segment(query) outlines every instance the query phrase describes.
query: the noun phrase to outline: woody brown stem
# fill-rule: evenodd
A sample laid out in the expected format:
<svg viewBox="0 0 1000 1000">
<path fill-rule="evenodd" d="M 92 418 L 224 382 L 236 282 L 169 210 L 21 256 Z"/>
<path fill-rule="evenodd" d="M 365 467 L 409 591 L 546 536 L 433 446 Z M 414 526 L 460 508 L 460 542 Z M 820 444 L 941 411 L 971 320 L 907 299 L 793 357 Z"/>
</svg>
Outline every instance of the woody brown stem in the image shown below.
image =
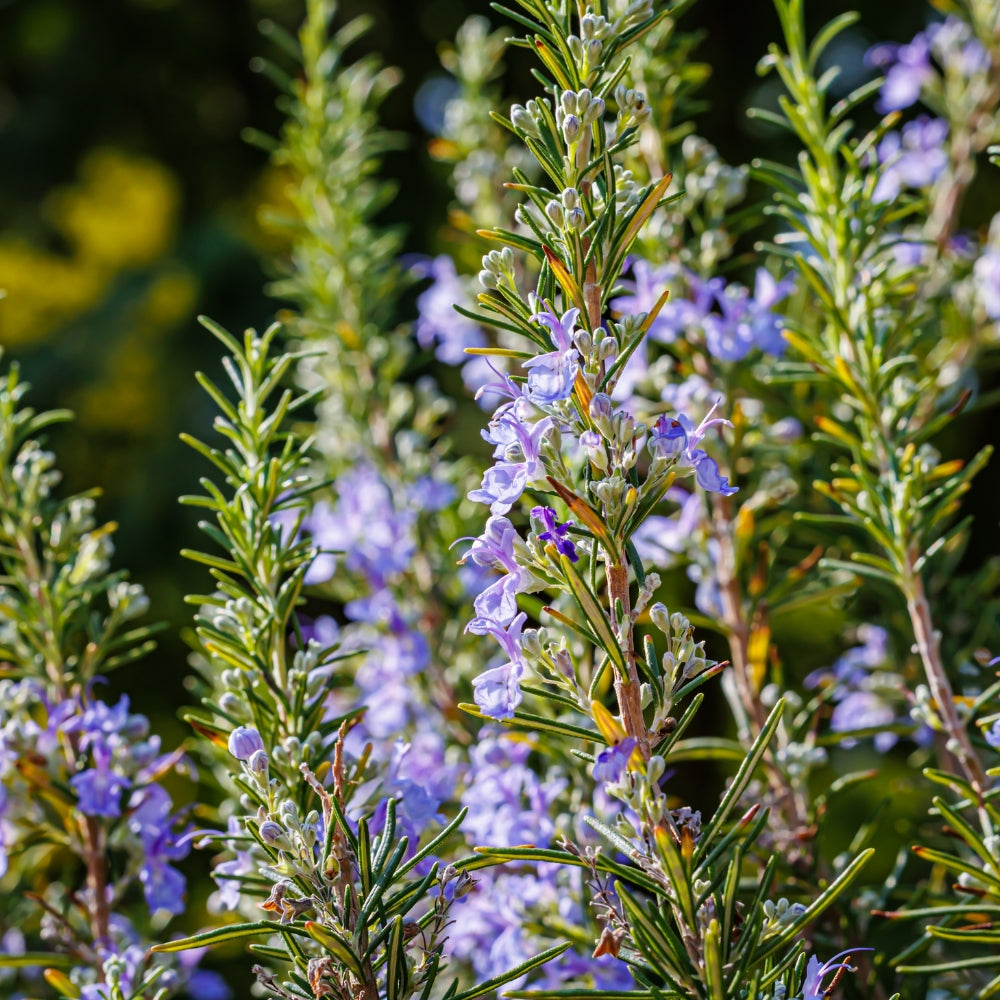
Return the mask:
<svg viewBox="0 0 1000 1000">
<path fill-rule="evenodd" d="M 732 672 L 741 703 L 752 730 L 740 733 L 741 741 L 748 743 L 759 735 L 766 722 L 766 711 L 759 697 L 752 677 L 749 650 L 750 631 L 744 614 L 742 589 L 737 575 L 737 563 L 729 501 L 722 495 L 712 495 L 712 506 L 714 533 L 719 546 L 719 556 L 717 570 L 723 622 L 728 631 Z M 767 750 L 767 781 L 792 830 L 799 831 L 806 827 L 806 820 L 797 797 L 782 772 L 775 764 L 772 752 Z"/>
<path fill-rule="evenodd" d="M 84 856 L 87 873 L 87 884 L 92 900 L 90 911 L 91 930 L 95 947 L 106 946 L 110 941 L 109 929 L 110 911 L 107 895 L 107 860 L 105 854 L 103 840 L 103 832 L 96 818 L 87 816 L 82 821 L 84 837 Z M 98 970 L 99 977 L 103 983 L 103 974 Z"/>
<path fill-rule="evenodd" d="M 623 725 L 628 735 L 634 738 L 644 760 L 648 760 L 651 755 L 648 732 L 646 727 L 641 705 L 641 687 L 636 664 L 627 566 L 609 559 L 606 570 L 612 629 L 621 637 L 621 647 L 626 663 L 626 673 L 624 677 L 616 668 L 615 675 L 615 690 Z M 621 619 L 617 618 L 619 606 L 621 610 Z"/>
<path fill-rule="evenodd" d="M 908 610 L 919 654 L 924 668 L 925 677 L 939 717 L 947 732 L 949 747 L 956 757 L 962 772 L 980 795 L 990 785 L 977 755 L 971 744 L 967 731 L 956 710 L 954 694 L 940 655 L 940 643 L 934 629 L 921 575 L 911 571 L 905 590 Z"/>
</svg>

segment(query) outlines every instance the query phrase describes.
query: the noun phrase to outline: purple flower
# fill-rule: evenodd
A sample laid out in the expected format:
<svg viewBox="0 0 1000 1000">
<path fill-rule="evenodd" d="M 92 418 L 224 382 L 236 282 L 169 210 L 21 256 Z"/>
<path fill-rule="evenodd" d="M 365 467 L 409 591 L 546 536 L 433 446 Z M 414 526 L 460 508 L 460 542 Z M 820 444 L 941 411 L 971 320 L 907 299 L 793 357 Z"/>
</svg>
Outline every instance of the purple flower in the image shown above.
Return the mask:
<svg viewBox="0 0 1000 1000">
<path fill-rule="evenodd" d="M 784 316 L 771 312 L 773 306 L 788 297 L 794 290 L 794 280 L 790 275 L 778 283 L 766 268 L 758 268 L 755 279 L 754 294 L 750 303 L 751 325 L 755 345 L 766 354 L 781 356 L 786 348 L 786 343 L 782 335 L 785 322 Z"/>
<path fill-rule="evenodd" d="M 214 894 L 211 902 L 223 910 L 236 910 L 241 900 L 242 876 L 257 874 L 257 867 L 249 851 L 242 848 L 245 843 L 243 825 L 238 817 L 230 816 L 227 822 L 227 833 L 236 839 L 227 842 L 227 846 L 234 855 L 232 859 L 215 864 L 212 875 L 218 886 L 218 891 Z"/>
<path fill-rule="evenodd" d="M 455 304 L 467 301 L 469 296 L 456 271 L 454 262 L 448 255 L 440 255 L 430 260 L 419 262 L 410 270 L 421 278 L 431 278 L 432 284 L 417 297 L 418 317 L 415 328 L 416 338 L 421 347 L 428 349 L 435 346 L 435 357 L 446 364 L 459 366 L 470 358 L 464 353 L 465 347 L 486 347 L 487 340 L 480 326 L 455 310 Z"/>
<path fill-rule="evenodd" d="M 186 984 L 187 991 L 193 1000 L 230 1000 L 232 992 L 221 975 L 211 970 L 196 969 L 191 972 Z"/>
<path fill-rule="evenodd" d="M 992 728 L 984 731 L 983 736 L 988 744 L 995 749 L 1000 749 L 1000 717 L 993 722 Z"/>
<path fill-rule="evenodd" d="M 934 73 L 930 59 L 930 44 L 926 33 L 922 32 L 916 35 L 910 43 L 904 45 L 884 44 L 873 47 L 866 55 L 866 61 L 871 65 L 888 70 L 875 108 L 881 113 L 902 110 L 912 105 L 919 99 L 923 87 L 932 80 Z"/>
<path fill-rule="evenodd" d="M 529 317 L 531 321 L 543 326 L 547 329 L 557 352 L 564 352 L 573 347 L 573 339 L 576 322 L 579 316 L 579 309 L 573 308 L 564 313 L 561 318 L 557 316 L 551 306 L 546 303 L 540 303 L 536 296 L 532 295 L 528 304 L 537 311 Z"/>
<path fill-rule="evenodd" d="M 78 798 L 78 807 L 84 815 L 96 817 L 115 818 L 121 815 L 121 792 L 132 784 L 128 778 L 111 770 L 111 751 L 100 743 L 93 747 L 92 755 L 95 766 L 73 776 L 69 781 Z"/>
<path fill-rule="evenodd" d="M 480 566 L 496 566 L 504 571 L 504 576 L 487 586 L 475 599 L 474 606 L 477 617 L 492 620 L 502 625 L 509 623 L 517 613 L 516 595 L 531 587 L 531 575 L 517 563 L 514 548 L 517 533 L 507 518 L 497 515 L 488 519 L 483 535 L 473 541 L 468 555 Z"/>
<path fill-rule="evenodd" d="M 973 274 L 973 283 L 979 298 L 988 317 L 993 320 L 1000 320 L 1000 248 L 990 247 L 975 262 Z"/>
<path fill-rule="evenodd" d="M 483 433 L 484 439 L 496 445 L 495 457 L 508 459 L 498 462 L 485 472 L 480 489 L 468 492 L 468 498 L 474 501 L 490 504 L 493 515 L 506 514 L 522 493 L 527 484 L 539 474 L 541 441 L 553 425 L 551 418 L 546 417 L 533 423 L 527 421 L 516 401 L 505 405 L 491 423 L 488 431 Z"/>
<path fill-rule="evenodd" d="M 661 416 L 653 426 L 647 444 L 648 450 L 652 458 L 665 460 L 679 456 L 687 446 L 689 433 L 688 428 L 694 428 L 687 417 L 682 414 L 675 419 Z"/>
<path fill-rule="evenodd" d="M 305 525 L 311 532 L 315 542 L 323 548 L 344 552 L 344 563 L 351 571 L 359 573 L 376 586 L 381 586 L 384 581 L 409 569 L 416 546 L 414 534 L 415 510 L 397 508 L 391 489 L 376 469 L 367 465 L 359 465 L 337 480 L 338 500 L 333 508 L 323 502 L 316 505 Z"/>
<path fill-rule="evenodd" d="M 522 699 L 519 681 L 523 671 L 523 664 L 512 661 L 485 671 L 473 680 L 474 700 L 485 715 L 497 719 L 511 719 Z"/>
<path fill-rule="evenodd" d="M 230 754 L 238 760 L 247 761 L 257 752 L 265 750 L 261 734 L 254 728 L 240 726 L 233 730 L 228 741 L 228 747 Z"/>
<path fill-rule="evenodd" d="M 593 769 L 593 777 L 595 781 L 617 783 L 624 775 L 629 761 L 635 748 L 636 740 L 632 737 L 628 737 L 617 744 L 607 747 L 598 754 Z"/>
<path fill-rule="evenodd" d="M 717 464 L 703 449 L 698 449 L 689 453 L 689 458 L 694 466 L 696 480 L 703 489 L 726 496 L 731 496 L 738 492 L 738 487 L 730 485 L 727 477 L 721 475 Z"/>
<path fill-rule="evenodd" d="M 745 287 L 734 282 L 718 290 L 715 297 L 721 312 L 706 314 L 702 320 L 707 348 L 712 355 L 722 361 L 740 361 L 754 348 L 780 357 L 786 346 L 781 334 L 785 318 L 771 312 L 771 307 L 786 297 L 795 286 L 789 277 L 779 283 L 765 269 L 760 268 L 757 273 L 753 298 Z"/>
<path fill-rule="evenodd" d="M 569 397 L 572 393 L 576 377 L 580 370 L 578 352 L 572 348 L 564 351 L 556 351 L 534 357 L 524 362 L 523 367 L 529 370 L 527 396 L 530 401 L 539 405 L 549 405 Z"/>
<path fill-rule="evenodd" d="M 56 717 L 62 719 L 61 732 L 78 733 L 80 748 L 84 750 L 97 746 L 110 747 L 115 740 L 141 739 L 148 733 L 148 722 L 143 715 L 129 714 L 129 700 L 127 695 L 123 695 L 114 707 L 97 700 L 90 701 L 81 712 L 75 702 L 65 702 L 61 712 L 56 711 Z"/>
<path fill-rule="evenodd" d="M 918 189 L 929 187 L 948 165 L 948 155 L 944 147 L 948 132 L 948 123 L 942 119 L 933 119 L 923 115 L 903 126 L 902 132 L 889 132 L 879 145 L 878 156 L 883 168 L 872 196 L 874 202 L 886 202 L 895 200 L 903 187 Z"/>
<path fill-rule="evenodd" d="M 473 501 L 490 504 L 491 514 L 502 514 L 507 513 L 522 494 L 529 478 L 524 464 L 504 462 L 493 466 L 484 473 L 481 488 L 468 492 L 468 498 Z"/>
<path fill-rule="evenodd" d="M 879 627 L 864 623 L 856 631 L 863 644 L 848 649 L 835 663 L 831 669 L 813 671 L 804 679 L 805 688 L 827 687 L 829 699 L 836 704 L 830 721 L 833 732 L 848 733 L 854 730 L 885 727 L 908 721 L 908 714 L 900 715 L 894 704 L 906 693 L 902 681 L 885 668 L 889 657 L 887 632 Z M 899 740 L 896 732 L 884 731 L 875 735 L 874 744 L 881 753 L 889 749 Z M 910 738 L 922 745 L 930 734 L 925 727 L 915 731 Z M 856 740 L 846 736 L 841 742 L 846 748 L 855 745 Z"/>
<path fill-rule="evenodd" d="M 947 73 L 952 73 L 962 79 L 963 83 L 968 84 L 971 76 L 988 72 L 991 65 L 990 53 L 986 48 L 973 34 L 969 22 L 950 14 L 944 21 L 930 25 L 925 32 L 930 42 L 933 55 Z"/>
<path fill-rule="evenodd" d="M 552 809 L 567 784 L 566 779 L 557 774 L 543 780 L 527 762 L 534 746 L 531 741 L 509 736 L 492 726 L 483 727 L 470 753 L 470 768 L 465 780 L 462 804 L 468 811 L 463 830 L 472 843 L 509 847 L 529 843 L 544 847 L 550 844 L 555 832 Z"/>
<path fill-rule="evenodd" d="M 300 539 L 304 528 L 313 532 L 313 541 L 321 548 L 328 542 L 323 536 L 323 528 L 329 517 L 329 505 L 321 500 L 307 516 L 300 501 L 294 505 L 278 507 L 271 515 L 269 519 L 270 524 L 277 529 L 283 546 L 289 546 Z M 325 582 L 331 578 L 336 568 L 336 559 L 332 552 L 320 550 L 307 569 L 303 579 L 306 585 L 313 585 Z"/>
<path fill-rule="evenodd" d="M 544 524 L 545 530 L 537 535 L 539 539 L 551 542 L 559 553 L 566 556 L 572 562 L 577 562 L 579 558 L 572 540 L 566 537 L 572 522 L 568 521 L 561 524 L 556 524 L 556 513 L 552 508 L 540 506 L 531 509 L 531 516 L 539 520 Z"/>
<path fill-rule="evenodd" d="M 444 363 L 454 366 L 461 366 L 463 382 L 469 390 L 476 391 L 488 376 L 489 364 L 486 357 L 466 354 L 465 349 L 486 346 L 487 340 L 480 326 L 456 310 L 455 305 L 474 301 L 474 296 L 456 272 L 453 260 L 444 254 L 431 260 L 420 261 L 410 269 L 415 275 L 432 278 L 432 284 L 417 297 L 418 318 L 415 327 L 416 340 L 425 349 L 435 348 L 435 357 Z"/>
<path fill-rule="evenodd" d="M 675 417 L 661 416 L 650 432 L 647 447 L 652 457 L 662 459 L 679 456 L 682 463 L 692 467 L 699 485 L 706 490 L 728 496 L 737 492 L 738 488 L 730 485 L 727 478 L 720 474 L 717 463 L 702 449 L 695 448 L 710 427 L 721 424 L 730 425 L 728 420 L 712 417 L 714 406 L 706 417 L 696 428 L 686 414 L 679 414 Z"/>
<path fill-rule="evenodd" d="M 491 634 L 501 646 L 508 660 L 499 666 L 488 670 L 478 676 L 473 682 L 475 701 L 484 714 L 496 719 L 511 718 L 522 699 L 519 681 L 526 667 L 520 644 L 522 629 L 527 616 L 524 611 L 516 616 L 507 628 L 487 619 L 475 618 L 467 625 L 466 630 L 478 634 Z"/>
<path fill-rule="evenodd" d="M 396 799 L 397 836 L 404 835 L 409 838 L 408 852 L 412 855 L 416 850 L 419 839 L 431 824 L 442 821 L 441 804 L 453 791 L 456 778 L 456 768 L 445 763 L 445 743 L 437 733 L 423 733 L 406 743 L 396 739 L 385 773 L 382 790 L 383 795 Z M 380 833 L 384 827 L 388 799 L 382 798 L 371 820 L 372 833 Z"/>
<path fill-rule="evenodd" d="M 802 1000 L 821 1000 L 826 995 L 823 982 L 826 976 L 839 970 L 854 971 L 850 966 L 845 963 L 836 964 L 838 959 L 855 954 L 862 951 L 874 951 L 867 947 L 850 949 L 839 953 L 822 965 L 815 955 L 811 956 L 807 965 L 803 991 Z"/>
<path fill-rule="evenodd" d="M 655 268 L 648 262 L 640 258 L 632 258 L 631 280 L 622 280 L 620 286 L 632 293 L 612 300 L 610 305 L 613 310 L 621 314 L 637 316 L 651 312 L 665 289 L 678 278 L 677 269 L 670 265 L 662 265 Z M 670 311 L 671 300 L 667 301 L 647 331 L 647 336 L 651 339 L 667 345 L 676 339 L 678 332 L 677 316 Z"/>
<path fill-rule="evenodd" d="M 888 655 L 888 632 L 883 628 L 866 623 L 858 627 L 857 635 L 863 644 L 846 650 L 830 669 L 814 671 L 806 677 L 804 683 L 807 688 L 814 689 L 825 683 L 834 682 L 840 690 L 852 688 L 862 684 L 870 672 L 886 662 Z"/>
<path fill-rule="evenodd" d="M 691 543 L 703 513 L 703 499 L 698 492 L 689 492 L 679 487 L 671 487 L 665 497 L 680 504 L 680 510 L 673 516 L 652 515 L 646 518 L 632 536 L 637 551 L 642 559 L 650 562 L 659 569 L 665 569 L 675 565 L 677 558 Z"/>
<path fill-rule="evenodd" d="M 175 833 L 178 816 L 172 814 L 172 803 L 167 792 L 157 784 L 151 784 L 133 793 L 129 803 L 129 828 L 138 838 L 143 847 L 143 857 L 139 874 L 148 907 L 153 914 L 161 908 L 175 915 L 184 911 L 185 877 L 169 863 L 184 859 L 189 852 L 189 841 Z"/>
<path fill-rule="evenodd" d="M 857 690 L 849 693 L 837 704 L 831 717 L 830 724 L 832 732 L 850 732 L 856 730 L 880 728 L 892 725 L 896 720 L 896 714 L 892 706 L 877 694 L 866 690 Z M 887 752 L 897 741 L 897 736 L 894 732 L 884 731 L 875 735 L 874 746 L 881 752 Z M 846 738 L 840 742 L 847 748 L 856 745 L 857 740 Z"/>
</svg>

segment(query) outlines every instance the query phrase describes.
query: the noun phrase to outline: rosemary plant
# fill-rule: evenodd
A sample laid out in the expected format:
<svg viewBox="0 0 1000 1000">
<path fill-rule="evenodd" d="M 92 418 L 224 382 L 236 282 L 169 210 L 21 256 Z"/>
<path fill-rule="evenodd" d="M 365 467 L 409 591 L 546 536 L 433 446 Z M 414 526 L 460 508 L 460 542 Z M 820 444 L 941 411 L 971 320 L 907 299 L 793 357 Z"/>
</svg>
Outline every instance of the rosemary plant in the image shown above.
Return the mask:
<svg viewBox="0 0 1000 1000">
<path fill-rule="evenodd" d="M 186 824 L 161 781 L 185 763 L 180 751 L 164 753 L 145 716 L 131 712 L 127 695 L 111 705 L 98 696 L 106 675 L 139 659 L 151 649 L 153 628 L 138 623 L 150 604 L 141 587 L 111 568 L 115 524 L 99 524 L 95 517 L 97 490 L 62 498 L 54 454 L 43 447 L 43 429 L 70 416 L 64 411 L 35 412 L 23 402 L 28 386 L 11 366 L 0 387 L 0 883 L 4 888 L 0 917 L 0 978 L 7 992 L 39 988 L 42 976 L 57 996 L 84 1000 L 163 1000 L 189 985 L 177 967 L 151 959 L 146 950 L 162 931 L 169 916 L 183 912 L 185 879 L 174 865 L 189 852 L 181 836 Z"/>
</svg>

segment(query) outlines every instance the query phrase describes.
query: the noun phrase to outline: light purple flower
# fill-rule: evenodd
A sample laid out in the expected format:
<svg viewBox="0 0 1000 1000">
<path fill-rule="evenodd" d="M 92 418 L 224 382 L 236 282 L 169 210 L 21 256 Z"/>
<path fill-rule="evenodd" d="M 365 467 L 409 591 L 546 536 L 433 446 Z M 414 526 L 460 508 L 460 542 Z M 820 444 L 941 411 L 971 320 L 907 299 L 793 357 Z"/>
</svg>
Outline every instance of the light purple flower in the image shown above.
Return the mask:
<svg viewBox="0 0 1000 1000">
<path fill-rule="evenodd" d="M 83 771 L 71 778 L 70 783 L 78 798 L 78 808 L 84 815 L 96 817 L 115 818 L 121 815 L 120 799 L 122 791 L 130 785 L 130 780 L 105 768 L 95 768 Z"/>
<path fill-rule="evenodd" d="M 652 515 L 646 518 L 634 533 L 632 539 L 638 553 L 644 562 L 649 562 L 658 569 L 666 569 L 676 564 L 678 556 L 684 552 L 691 543 L 703 513 L 703 498 L 697 491 L 689 492 L 679 487 L 671 487 L 665 497 L 680 504 L 680 510 L 673 516 Z"/>
<path fill-rule="evenodd" d="M 229 816 L 227 823 L 227 833 L 236 839 L 227 842 L 227 846 L 234 855 L 231 859 L 219 863 L 214 866 L 212 873 L 218 888 L 211 901 L 218 908 L 230 911 L 237 909 L 241 898 L 242 876 L 257 874 L 257 867 L 249 851 L 245 847 L 245 832 L 239 817 Z"/>
<path fill-rule="evenodd" d="M 416 547 L 414 532 L 416 512 L 405 507 L 398 507 L 388 484 L 372 466 L 359 465 L 337 480 L 338 499 L 333 507 L 323 502 L 317 503 L 304 525 L 311 533 L 316 544 L 322 548 L 343 552 L 343 560 L 347 568 L 362 575 L 375 586 L 381 586 L 385 580 L 409 570 Z"/>
<path fill-rule="evenodd" d="M 528 480 L 525 464 L 519 463 L 501 462 L 486 470 L 480 488 L 469 492 L 467 497 L 473 501 L 490 504 L 491 514 L 503 514 L 508 512 L 523 492 Z"/>
<path fill-rule="evenodd" d="M 873 691 L 857 690 L 849 693 L 836 705 L 830 721 L 830 727 L 833 732 L 850 732 L 856 730 L 880 728 L 890 726 L 896 721 L 896 713 L 891 705 Z M 887 752 L 899 740 L 895 732 L 883 731 L 874 736 L 874 746 L 881 752 Z M 846 738 L 840 742 L 846 749 L 856 745 L 857 740 Z"/>
<path fill-rule="evenodd" d="M 707 348 L 714 358 L 729 362 L 742 360 L 755 348 L 780 357 L 786 346 L 781 334 L 784 324 L 784 317 L 772 312 L 772 306 L 786 297 L 795 286 L 790 277 L 778 283 L 766 269 L 760 267 L 756 274 L 754 296 L 742 285 L 732 283 L 717 290 L 715 297 L 721 313 L 707 313 L 702 320 Z"/>
<path fill-rule="evenodd" d="M 533 741 L 512 737 L 488 725 L 482 729 L 470 751 L 470 766 L 461 800 L 468 813 L 462 829 L 472 843 L 508 847 L 528 843 L 544 847 L 550 844 L 556 830 L 552 815 L 553 807 L 568 782 L 558 773 L 543 780 L 527 762 L 533 748 Z"/>
<path fill-rule="evenodd" d="M 527 395 L 530 401 L 538 405 L 549 405 L 568 398 L 572 393 L 576 377 L 580 370 L 578 353 L 574 347 L 563 351 L 556 351 L 536 356 L 524 362 L 523 367 L 529 370 L 527 384 L 528 388 Z"/>
<path fill-rule="evenodd" d="M 647 445 L 648 450 L 654 459 L 665 459 L 678 456 L 680 462 L 693 468 L 698 484 L 704 489 L 727 496 L 737 493 L 738 488 L 730 485 L 727 478 L 720 474 L 717 463 L 702 449 L 696 447 L 709 428 L 718 425 L 731 425 L 726 419 L 712 417 L 715 406 L 696 428 L 686 414 L 678 414 L 674 417 L 661 416 L 651 430 Z"/>
<path fill-rule="evenodd" d="M 894 131 L 887 134 L 878 147 L 879 160 L 882 165 L 882 171 L 872 196 L 874 202 L 894 201 L 898 196 L 902 188 L 920 189 L 929 187 L 947 167 L 948 157 L 945 147 L 949 124 L 943 119 L 933 119 L 923 115 L 903 126 L 902 132 Z"/>
<path fill-rule="evenodd" d="M 993 320 L 1000 321 L 1000 248 L 990 247 L 975 262 L 973 273 L 974 286 L 985 311 L 988 317 Z"/>
<path fill-rule="evenodd" d="M 845 963 L 838 963 L 838 959 L 865 951 L 874 951 L 870 947 L 847 949 L 839 953 L 822 965 L 815 955 L 811 956 L 807 965 L 802 1000 L 822 1000 L 826 996 L 823 980 L 831 973 L 841 970 L 853 971 L 850 966 Z"/>
<path fill-rule="evenodd" d="M 993 722 L 993 724 L 990 729 L 984 730 L 983 735 L 988 744 L 995 749 L 1000 749 L 1000 717 Z"/>
<path fill-rule="evenodd" d="M 491 634 L 501 646 L 508 660 L 500 665 L 484 672 L 473 680 L 475 702 L 485 714 L 496 719 L 511 718 L 522 699 L 519 681 L 527 666 L 520 645 L 522 629 L 527 616 L 521 611 L 506 628 L 489 619 L 475 618 L 467 625 L 466 630 L 478 634 Z"/>
<path fill-rule="evenodd" d="M 926 33 L 922 32 L 916 35 L 910 43 L 902 45 L 888 43 L 873 47 L 866 55 L 866 60 L 870 65 L 886 69 L 886 75 L 876 107 L 880 113 L 902 110 L 914 104 L 920 97 L 922 88 L 933 79 L 934 73 L 930 59 L 930 44 Z"/>
<path fill-rule="evenodd" d="M 475 599 L 474 606 L 477 617 L 489 619 L 504 625 L 508 624 L 517 613 L 516 595 L 531 587 L 531 574 L 517 563 L 514 548 L 517 533 L 508 519 L 502 516 L 494 516 L 488 519 L 483 535 L 473 541 L 468 555 L 479 565 L 496 567 L 504 570 L 504 576 L 487 586 Z"/>
<path fill-rule="evenodd" d="M 637 316 L 651 312 L 665 289 L 678 279 L 678 271 L 674 266 L 667 264 L 654 267 L 648 262 L 640 258 L 632 258 L 631 280 L 621 280 L 620 286 L 630 292 L 611 301 L 610 306 L 615 312 L 625 315 Z M 669 298 L 647 331 L 647 337 L 660 343 L 667 344 L 675 340 L 678 334 L 678 316 L 670 307 L 672 302 Z"/>
<path fill-rule="evenodd" d="M 617 744 L 607 747 L 599 753 L 593 766 L 593 777 L 595 781 L 615 783 L 621 780 L 625 773 L 629 761 L 635 748 L 636 740 L 632 737 L 628 737 Z"/>
<path fill-rule="evenodd" d="M 436 359 L 450 365 L 461 365 L 470 358 L 464 352 L 465 347 L 485 347 L 488 341 L 479 325 L 456 311 L 454 305 L 467 302 L 470 297 L 466 288 L 458 276 L 452 258 L 446 255 L 440 255 L 432 259 L 418 262 L 410 270 L 421 278 L 430 278 L 432 283 L 417 297 L 418 318 L 415 327 L 416 338 L 421 347 L 428 349 L 434 346 Z"/>
<path fill-rule="evenodd" d="M 557 352 L 564 352 L 573 347 L 573 339 L 577 320 L 579 316 L 579 309 L 572 308 L 559 317 L 548 303 L 541 303 L 536 296 L 532 295 L 528 305 L 536 311 L 528 318 L 547 329 L 553 344 Z"/>
<path fill-rule="evenodd" d="M 540 453 L 541 442 L 553 425 L 551 418 L 545 417 L 535 422 L 528 421 L 516 403 L 502 407 L 500 415 L 492 420 L 488 430 L 482 434 L 486 440 L 496 445 L 495 457 L 508 459 L 499 462 L 485 472 L 480 489 L 468 492 L 469 499 L 491 505 L 493 515 L 506 514 L 523 492 L 529 482 L 541 472 Z"/>
<path fill-rule="evenodd" d="M 172 813 L 172 803 L 166 791 L 155 783 L 133 792 L 129 802 L 128 825 L 143 847 L 143 856 L 139 874 L 148 907 L 153 914 L 160 908 L 176 915 L 184 911 L 185 877 L 170 864 L 186 857 L 189 851 L 189 841 L 176 832 L 178 817 Z"/>
</svg>

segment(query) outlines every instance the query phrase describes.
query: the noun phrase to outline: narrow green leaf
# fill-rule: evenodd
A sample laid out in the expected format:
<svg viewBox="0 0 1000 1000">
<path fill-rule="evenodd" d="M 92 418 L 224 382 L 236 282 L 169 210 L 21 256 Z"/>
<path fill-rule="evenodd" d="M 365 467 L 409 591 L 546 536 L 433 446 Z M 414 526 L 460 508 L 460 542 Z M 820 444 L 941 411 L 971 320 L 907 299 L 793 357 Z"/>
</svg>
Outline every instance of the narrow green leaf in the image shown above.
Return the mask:
<svg viewBox="0 0 1000 1000">
<path fill-rule="evenodd" d="M 306 935 L 306 931 L 292 924 L 280 924 L 274 921 L 265 920 L 252 923 L 228 925 L 183 938 L 155 945 L 150 949 L 155 952 L 164 953 L 177 952 L 202 947 L 213 947 L 219 944 L 251 937 L 257 937 L 276 933 Z"/>
<path fill-rule="evenodd" d="M 451 1000 L 471 1000 L 492 992 L 502 985 L 522 976 L 565 952 L 571 946 L 568 942 L 549 949 L 500 975 L 492 977 L 470 989 L 452 996 Z"/>
</svg>

